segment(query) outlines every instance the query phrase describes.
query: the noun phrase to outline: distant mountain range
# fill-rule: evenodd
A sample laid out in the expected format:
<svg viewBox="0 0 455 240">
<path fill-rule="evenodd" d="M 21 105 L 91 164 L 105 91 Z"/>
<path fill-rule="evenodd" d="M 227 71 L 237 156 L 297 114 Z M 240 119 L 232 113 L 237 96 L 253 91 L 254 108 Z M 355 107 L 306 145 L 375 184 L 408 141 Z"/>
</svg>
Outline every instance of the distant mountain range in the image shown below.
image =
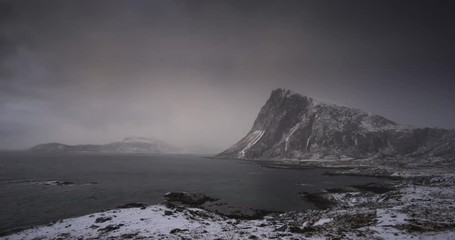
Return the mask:
<svg viewBox="0 0 455 240">
<path fill-rule="evenodd" d="M 58 143 L 50 143 L 40 144 L 33 147 L 29 149 L 30 151 L 41 152 L 101 152 L 124 153 L 178 153 L 182 150 L 179 148 L 163 142 L 163 141 L 146 138 L 138 137 L 128 137 L 120 141 L 107 144 L 99 145 L 90 144 L 82 145 L 69 145 Z"/>
<path fill-rule="evenodd" d="M 398 156 L 412 158 L 444 158 L 448 160 L 455 160 L 455 130 L 432 128 L 418 128 L 401 125 L 378 115 L 373 115 L 357 109 L 322 102 L 285 89 L 276 89 L 262 108 L 251 129 L 245 137 L 228 149 L 216 156 L 220 158 L 259 159 L 356 159 L 376 157 L 381 158 Z"/>
</svg>

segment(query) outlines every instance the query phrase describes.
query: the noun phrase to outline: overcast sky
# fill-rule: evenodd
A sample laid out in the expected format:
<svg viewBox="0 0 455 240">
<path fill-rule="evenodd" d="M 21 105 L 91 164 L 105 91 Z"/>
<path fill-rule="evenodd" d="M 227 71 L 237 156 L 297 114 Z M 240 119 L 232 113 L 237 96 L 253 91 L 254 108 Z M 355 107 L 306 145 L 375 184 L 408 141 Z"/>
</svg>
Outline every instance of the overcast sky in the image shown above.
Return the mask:
<svg viewBox="0 0 455 240">
<path fill-rule="evenodd" d="M 369 112 L 379 114 L 397 122 L 419 126 L 455 128 L 455 10 L 450 1 L 281 1 L 88 1 L 44 0 L 38 1 L 0 0 L 0 149 L 23 148 L 46 142 L 79 143 L 107 143 L 129 136 L 155 137 L 180 146 L 203 145 L 217 152 L 227 148 L 246 134 L 260 109 L 273 89 L 278 87 L 287 88 L 315 98 L 363 109 Z"/>
</svg>

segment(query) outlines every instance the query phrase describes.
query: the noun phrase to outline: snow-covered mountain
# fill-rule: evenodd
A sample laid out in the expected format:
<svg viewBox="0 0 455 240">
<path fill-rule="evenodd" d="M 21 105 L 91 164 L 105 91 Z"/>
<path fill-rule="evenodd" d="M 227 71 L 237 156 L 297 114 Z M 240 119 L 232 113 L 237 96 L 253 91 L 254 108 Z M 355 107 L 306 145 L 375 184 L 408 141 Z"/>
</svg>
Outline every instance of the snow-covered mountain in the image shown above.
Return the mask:
<svg viewBox="0 0 455 240">
<path fill-rule="evenodd" d="M 328 159 L 361 158 L 397 156 L 415 158 L 427 158 L 436 157 L 451 160 L 455 159 L 455 131 L 451 130 L 431 128 L 417 128 L 401 125 L 378 115 L 373 115 L 357 109 L 322 102 L 293 92 L 285 89 L 276 89 L 262 108 L 249 133 L 230 148 L 215 157 L 223 158 L 258 159 Z"/>
<path fill-rule="evenodd" d="M 40 144 L 35 146 L 30 149 L 31 151 L 44 152 L 104 152 L 127 153 L 176 153 L 180 151 L 180 149 L 176 147 L 159 140 L 139 137 L 128 137 L 120 141 L 107 144 L 99 145 L 68 145 L 57 143 L 52 143 Z"/>
</svg>

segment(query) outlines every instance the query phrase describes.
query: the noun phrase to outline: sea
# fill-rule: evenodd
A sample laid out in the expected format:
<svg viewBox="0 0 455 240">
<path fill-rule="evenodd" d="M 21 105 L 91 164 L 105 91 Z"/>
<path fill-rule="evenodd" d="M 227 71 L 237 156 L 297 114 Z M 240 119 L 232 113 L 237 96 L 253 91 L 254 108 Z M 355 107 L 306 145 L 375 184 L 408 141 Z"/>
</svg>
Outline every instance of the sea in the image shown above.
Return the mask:
<svg viewBox="0 0 455 240">
<path fill-rule="evenodd" d="M 327 174 L 335 170 L 320 168 L 271 167 L 268 162 L 226 159 L 214 159 L 206 156 L 168 154 L 118 154 L 96 153 L 51 153 L 21 152 L 0 152 L 0 235 L 16 230 L 33 226 L 113 208 L 130 203 L 158 204 L 164 202 L 164 193 L 172 191 L 203 193 L 231 206 L 270 211 L 286 211 L 318 208 L 312 203 L 298 196 L 300 192 L 317 192 L 330 188 L 384 181 L 384 179 L 372 177 L 342 176 L 334 176 Z"/>
</svg>

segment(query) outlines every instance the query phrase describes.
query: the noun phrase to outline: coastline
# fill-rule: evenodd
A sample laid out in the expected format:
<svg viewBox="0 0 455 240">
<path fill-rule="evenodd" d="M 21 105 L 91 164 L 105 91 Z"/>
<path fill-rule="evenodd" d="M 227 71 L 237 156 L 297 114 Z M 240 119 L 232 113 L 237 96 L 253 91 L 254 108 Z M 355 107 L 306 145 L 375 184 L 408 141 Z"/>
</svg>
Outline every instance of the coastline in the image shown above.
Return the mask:
<svg viewBox="0 0 455 240">
<path fill-rule="evenodd" d="M 198 206 L 177 206 L 170 204 L 162 204 L 110 210 L 74 218 L 65 219 L 46 225 L 38 226 L 0 238 L 5 240 L 20 239 L 171 239 L 312 239 L 339 238 L 362 239 L 407 239 L 411 238 L 430 239 L 446 239 L 455 238 L 455 174 L 448 169 L 445 173 L 440 173 L 440 169 L 427 169 L 423 171 L 416 169 L 408 169 L 408 171 L 396 171 L 387 175 L 392 178 L 388 190 L 376 192 L 369 188 L 356 187 L 333 189 L 319 193 L 313 201 L 333 202 L 332 206 L 319 210 L 305 210 L 280 213 L 270 213 L 259 219 L 242 219 L 217 213 Z M 343 168 L 334 174 L 353 174 L 374 176 L 381 171 L 370 168 Z"/>
</svg>

